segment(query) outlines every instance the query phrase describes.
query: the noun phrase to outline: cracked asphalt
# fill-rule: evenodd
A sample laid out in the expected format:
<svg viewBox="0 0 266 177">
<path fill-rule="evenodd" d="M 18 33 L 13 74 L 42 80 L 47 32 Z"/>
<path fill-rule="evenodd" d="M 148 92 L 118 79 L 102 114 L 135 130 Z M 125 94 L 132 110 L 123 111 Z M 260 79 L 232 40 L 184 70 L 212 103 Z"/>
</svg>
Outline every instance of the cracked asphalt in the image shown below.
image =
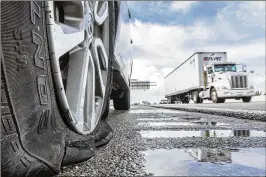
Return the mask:
<svg viewBox="0 0 266 177">
<path fill-rule="evenodd" d="M 204 176 L 230 175 L 237 176 L 265 176 L 265 154 L 266 140 L 265 136 L 266 128 L 266 122 L 207 114 L 142 106 L 132 106 L 131 111 L 116 111 L 111 108 L 109 117 L 109 121 L 114 130 L 114 136 L 111 142 L 106 146 L 98 150 L 93 158 L 83 163 L 62 168 L 62 172 L 58 176 L 149 176 L 153 175 L 158 176 L 193 176 L 191 175 Z"/>
</svg>

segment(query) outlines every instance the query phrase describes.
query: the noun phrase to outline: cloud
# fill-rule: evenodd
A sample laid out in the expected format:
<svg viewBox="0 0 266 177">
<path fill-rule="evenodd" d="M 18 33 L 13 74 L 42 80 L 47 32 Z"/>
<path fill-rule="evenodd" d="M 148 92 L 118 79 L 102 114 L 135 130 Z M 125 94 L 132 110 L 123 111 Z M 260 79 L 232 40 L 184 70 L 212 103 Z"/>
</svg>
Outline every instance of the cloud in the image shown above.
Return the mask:
<svg viewBox="0 0 266 177">
<path fill-rule="evenodd" d="M 198 2 L 196 1 L 176 1 L 172 3 L 171 6 L 171 10 L 173 10 L 179 12 L 187 13 L 194 4 Z"/>
<path fill-rule="evenodd" d="M 184 55 L 186 53 L 176 53 L 177 49 L 180 48 L 183 43 L 185 36 L 185 32 L 183 27 L 175 26 L 165 26 L 157 24 L 143 23 L 140 21 L 136 20 L 131 27 L 132 31 L 132 37 L 134 41 L 133 45 L 133 52 L 134 58 L 143 60 L 151 60 L 153 65 L 159 68 L 163 68 L 170 64 L 176 64 L 176 58 Z M 136 54 L 134 51 L 137 51 Z"/>
<path fill-rule="evenodd" d="M 237 18 L 241 21 L 244 26 L 250 27 L 258 27 L 265 28 L 265 1 L 251 1 L 247 2 L 239 4 L 238 9 L 235 13 L 236 13 L 236 18 Z"/>
<path fill-rule="evenodd" d="M 234 62 L 247 64 L 249 70 L 253 70 L 262 76 L 265 76 L 265 9 L 260 7 L 265 7 L 265 2 L 242 2 L 240 3 L 228 2 L 226 7 L 220 9 L 212 20 L 199 20 L 189 25 L 168 25 L 143 21 L 135 19 L 131 26 L 131 30 L 133 41 L 133 55 L 134 61 L 132 78 L 136 78 L 142 80 L 149 80 L 156 81 L 158 86 L 145 93 L 147 95 L 153 96 L 159 93 L 162 97 L 164 94 L 164 76 L 175 68 L 195 52 L 206 51 L 226 51 L 228 54 L 228 60 Z M 261 79 L 257 79 L 255 88 L 259 89 L 265 88 L 265 77 Z"/>
</svg>

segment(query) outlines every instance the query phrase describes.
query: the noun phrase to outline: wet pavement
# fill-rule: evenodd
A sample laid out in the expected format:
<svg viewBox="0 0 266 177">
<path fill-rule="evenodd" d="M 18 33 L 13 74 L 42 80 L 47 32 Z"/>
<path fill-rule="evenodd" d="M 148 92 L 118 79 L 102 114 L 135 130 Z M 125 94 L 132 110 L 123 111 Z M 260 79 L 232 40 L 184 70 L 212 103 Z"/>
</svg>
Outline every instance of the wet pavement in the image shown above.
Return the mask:
<svg viewBox="0 0 266 177">
<path fill-rule="evenodd" d="M 163 149 L 149 150 L 142 152 L 145 156 L 146 162 L 146 170 L 152 173 L 156 176 L 265 176 L 265 148 L 247 148 L 225 149 L 191 148 L 188 149 L 175 149 L 167 150 Z"/>
<path fill-rule="evenodd" d="M 135 106 L 129 111 L 119 111 L 111 110 L 109 120 L 114 130 L 114 139 L 105 147 L 97 150 L 95 157 L 88 161 L 81 164 L 67 167 L 63 167 L 63 171 L 59 176 L 149 176 L 153 175 L 158 176 L 254 176 L 265 176 L 265 154 L 266 140 L 265 136 L 266 128 L 266 123 L 259 121 L 205 114 L 147 107 L 143 106 Z"/>
<path fill-rule="evenodd" d="M 258 101 L 260 102 L 240 103 L 231 102 L 220 104 L 207 103 L 203 104 L 192 104 L 194 103 L 186 104 L 165 104 L 151 105 L 152 107 L 161 108 L 165 108 L 171 110 L 171 111 L 176 110 L 183 111 L 196 112 L 215 115 L 234 117 L 245 119 L 258 120 L 266 122 L 266 114 L 265 101 Z"/>
<path fill-rule="evenodd" d="M 264 131 L 248 130 L 211 130 L 191 131 L 184 131 L 180 130 L 182 131 L 141 131 L 140 133 L 143 138 L 172 138 L 191 137 L 202 137 L 206 136 L 211 137 L 232 137 L 236 136 L 237 133 L 241 133 L 243 137 L 265 137 L 265 133 Z"/>
</svg>

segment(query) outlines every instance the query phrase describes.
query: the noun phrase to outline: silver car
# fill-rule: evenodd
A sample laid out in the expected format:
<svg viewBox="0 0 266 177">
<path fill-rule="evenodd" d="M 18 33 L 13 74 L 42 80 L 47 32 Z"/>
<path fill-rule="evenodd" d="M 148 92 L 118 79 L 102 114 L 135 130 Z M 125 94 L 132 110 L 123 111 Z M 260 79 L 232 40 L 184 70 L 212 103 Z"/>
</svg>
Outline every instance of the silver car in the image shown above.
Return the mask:
<svg viewBox="0 0 266 177">
<path fill-rule="evenodd" d="M 29 1 L 1 2 L 1 121 L 2 131 L 1 150 L 1 166 L 2 176 L 50 176 L 58 174 L 62 166 L 81 162 L 88 159 L 94 155 L 95 148 L 105 145 L 110 141 L 113 135 L 112 129 L 107 120 L 109 109 L 109 100 L 113 99 L 115 110 L 130 110 L 130 94 L 129 83 L 132 65 L 130 26 L 130 12 L 125 1 L 118 2 L 108 1 Z"/>
</svg>

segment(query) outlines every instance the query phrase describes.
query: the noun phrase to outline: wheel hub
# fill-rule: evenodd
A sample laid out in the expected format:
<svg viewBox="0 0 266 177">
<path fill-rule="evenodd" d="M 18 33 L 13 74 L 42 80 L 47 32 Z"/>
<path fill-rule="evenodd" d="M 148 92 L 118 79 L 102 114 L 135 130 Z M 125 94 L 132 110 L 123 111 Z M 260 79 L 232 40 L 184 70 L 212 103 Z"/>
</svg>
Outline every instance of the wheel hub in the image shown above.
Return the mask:
<svg viewBox="0 0 266 177">
<path fill-rule="evenodd" d="M 213 90 L 212 95 L 213 100 L 216 100 L 217 99 L 217 95 L 215 91 L 214 92 Z"/>
</svg>

